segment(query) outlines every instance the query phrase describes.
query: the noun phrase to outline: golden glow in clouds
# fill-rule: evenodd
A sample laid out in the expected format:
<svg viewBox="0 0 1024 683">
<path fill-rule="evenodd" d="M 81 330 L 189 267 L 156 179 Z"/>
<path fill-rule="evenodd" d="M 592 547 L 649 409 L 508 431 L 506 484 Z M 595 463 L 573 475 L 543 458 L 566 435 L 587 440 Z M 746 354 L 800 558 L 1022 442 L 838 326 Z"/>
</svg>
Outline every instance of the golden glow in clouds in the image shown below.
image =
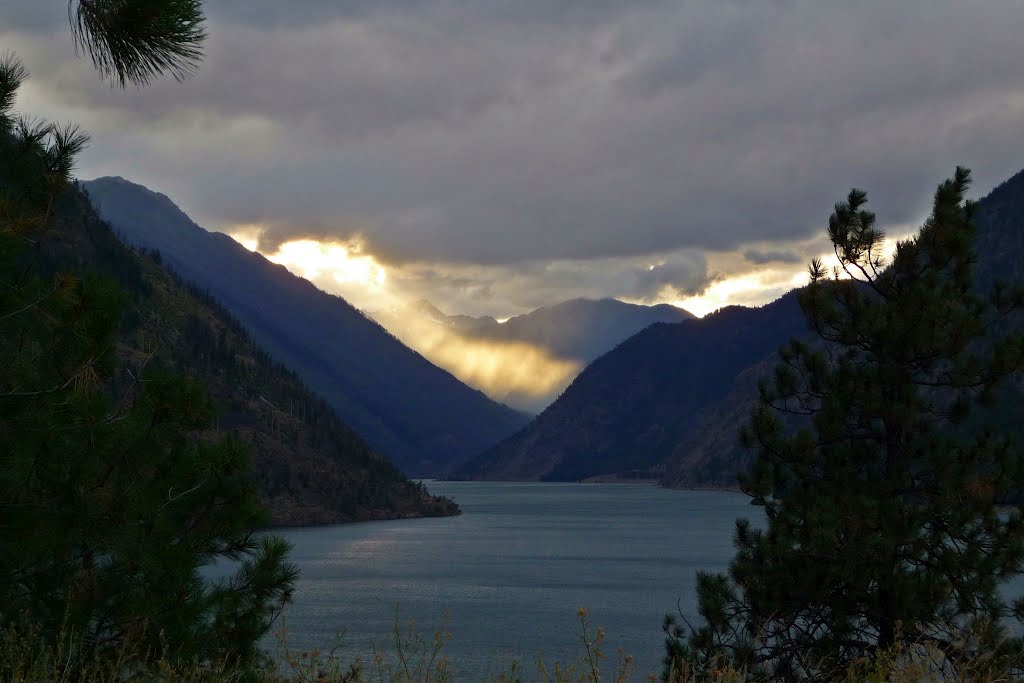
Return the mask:
<svg viewBox="0 0 1024 683">
<path fill-rule="evenodd" d="M 230 237 L 247 249 L 254 252 L 258 252 L 259 240 L 262 230 L 255 226 L 242 226 L 237 228 L 229 234 Z"/>
<path fill-rule="evenodd" d="M 399 314 L 390 319 L 390 330 L 406 344 L 468 384 L 479 389 L 493 398 L 522 408 L 535 408 L 537 399 L 552 398 L 572 381 L 582 368 L 579 363 L 555 357 L 543 349 L 526 343 L 488 340 L 480 337 L 468 337 L 445 325 L 413 314 L 403 315 Z"/>
<path fill-rule="evenodd" d="M 807 283 L 807 275 L 799 272 L 794 274 L 790 271 L 758 271 L 729 277 L 712 283 L 699 295 L 673 302 L 673 305 L 686 309 L 698 317 L 702 317 L 729 305 L 760 305 L 768 301 L 771 294 L 780 295 L 793 288 Z"/>
<path fill-rule="evenodd" d="M 282 265 L 310 280 L 318 280 L 326 274 L 340 284 L 357 284 L 373 287 L 383 286 L 387 278 L 386 269 L 370 255 L 362 254 L 362 245 L 358 241 L 342 242 L 320 242 L 308 239 L 285 242 L 275 253 L 265 255 L 269 260 Z"/>
<path fill-rule="evenodd" d="M 761 306 L 774 300 L 793 289 L 805 286 L 809 281 L 808 268 L 810 257 L 806 263 L 768 266 L 760 266 L 755 270 L 740 270 L 735 263 L 722 269 L 729 274 L 712 283 L 698 295 L 670 303 L 686 309 L 700 318 L 728 305 Z M 889 260 L 894 254 L 897 242 L 910 238 L 916 233 L 911 226 L 900 225 L 895 227 L 882 243 L 881 252 Z M 826 269 L 831 272 L 839 263 L 834 251 L 818 255 Z M 808 244 L 800 245 L 799 251 L 807 254 L 807 248 Z M 840 277 L 844 276 L 840 269 Z"/>
<path fill-rule="evenodd" d="M 499 342 L 465 336 L 442 324 L 411 313 L 384 318 L 387 328 L 407 345 L 464 382 L 483 391 L 493 398 L 522 406 L 530 405 L 566 387 L 581 369 L 577 363 L 555 358 L 543 349 L 524 343 Z M 387 268 L 364 250 L 363 243 L 357 238 L 341 241 L 294 240 L 282 243 L 276 251 L 260 250 L 261 227 L 257 226 L 240 226 L 228 234 L 245 247 L 286 268 L 329 292 L 343 297 L 366 310 L 402 307 L 402 302 L 410 300 L 389 281 Z"/>
</svg>

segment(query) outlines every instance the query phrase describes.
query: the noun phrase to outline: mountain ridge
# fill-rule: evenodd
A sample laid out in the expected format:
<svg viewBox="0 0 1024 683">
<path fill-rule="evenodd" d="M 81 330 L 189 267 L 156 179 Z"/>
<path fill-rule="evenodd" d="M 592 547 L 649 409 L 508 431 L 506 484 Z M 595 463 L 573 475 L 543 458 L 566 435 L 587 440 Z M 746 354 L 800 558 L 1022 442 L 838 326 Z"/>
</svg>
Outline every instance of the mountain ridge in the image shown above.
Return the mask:
<svg viewBox="0 0 1024 683">
<path fill-rule="evenodd" d="M 408 348 L 376 322 L 339 297 L 331 295 L 219 233 L 210 232 L 193 222 L 169 197 L 122 178 L 108 177 L 82 183 L 101 214 L 128 243 L 146 249 L 159 251 L 166 266 L 210 294 L 243 323 L 255 340 L 276 359 L 294 370 L 313 390 L 325 397 L 343 419 L 402 470 L 416 476 L 441 476 L 460 462 L 520 428 L 527 420 L 526 416 L 494 402 Z"/>
<path fill-rule="evenodd" d="M 219 410 L 215 424 L 193 436 L 200 439 L 215 439 L 230 431 L 250 448 L 252 474 L 260 500 L 270 513 L 270 524 L 282 526 L 329 524 L 354 521 L 458 514 L 453 502 L 431 496 L 422 487 L 410 481 L 339 419 L 321 398 L 312 395 L 294 374 L 278 364 L 253 342 L 240 323 L 206 294 L 188 286 L 159 266 L 159 255 L 136 253 L 120 241 L 79 190 L 73 187 L 58 203 L 57 222 L 61 227 L 43 240 L 35 261 L 42 273 L 91 271 L 114 280 L 126 294 L 116 348 L 121 365 L 113 385 L 131 384 L 144 375 L 147 364 L 201 381 Z"/>
<path fill-rule="evenodd" d="M 659 466 L 699 418 L 702 399 L 689 389 L 697 381 L 715 389 L 714 400 L 726 394 L 728 380 L 803 325 L 793 294 L 760 308 L 727 307 L 708 317 L 671 324 L 659 323 L 648 327 L 591 363 L 574 381 L 560 398 L 523 430 L 477 457 L 451 475 L 457 479 L 530 479 L 571 481 L 628 470 L 644 470 Z M 723 349 L 732 349 L 735 353 L 719 355 L 720 363 L 697 362 Z M 763 334 L 753 334 L 754 328 L 760 329 Z"/>
</svg>

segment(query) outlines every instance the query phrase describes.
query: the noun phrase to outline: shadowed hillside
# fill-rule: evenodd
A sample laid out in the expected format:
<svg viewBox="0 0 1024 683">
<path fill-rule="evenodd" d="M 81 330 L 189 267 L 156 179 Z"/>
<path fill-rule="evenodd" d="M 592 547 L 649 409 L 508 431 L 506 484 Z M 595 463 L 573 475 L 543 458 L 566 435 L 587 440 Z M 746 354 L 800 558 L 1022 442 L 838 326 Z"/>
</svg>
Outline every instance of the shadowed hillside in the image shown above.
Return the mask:
<svg viewBox="0 0 1024 683">
<path fill-rule="evenodd" d="M 732 381 L 741 372 L 804 327 L 794 296 L 790 295 L 760 309 L 730 307 L 704 319 L 672 324 L 657 324 L 645 329 L 587 367 L 563 395 L 526 429 L 487 452 L 454 474 L 456 478 L 574 480 L 604 474 L 647 469 L 661 464 L 687 433 L 700 423 L 706 408 L 727 395 Z"/>
<path fill-rule="evenodd" d="M 438 476 L 525 425 L 528 418 L 470 388 L 408 348 L 380 326 L 340 298 L 321 291 L 312 284 L 240 245 L 226 235 L 203 231 L 165 196 L 119 178 L 105 178 L 83 183 L 100 212 L 129 244 L 160 251 L 164 264 L 187 281 L 207 291 L 244 324 L 254 338 L 272 357 L 294 370 L 310 388 L 322 395 L 345 421 L 403 470 L 414 476 Z"/>
<path fill-rule="evenodd" d="M 63 198 L 58 217 L 59 229 L 35 257 L 43 273 L 66 269 L 96 271 L 114 279 L 127 294 L 117 352 L 128 366 L 115 380 L 115 390 L 134 382 L 144 368 L 162 367 L 191 376 L 206 385 L 221 414 L 200 438 L 232 430 L 250 445 L 253 469 L 261 499 L 270 511 L 273 525 L 327 524 L 348 521 L 457 514 L 457 507 L 446 499 L 433 497 L 406 477 L 335 416 L 329 405 L 308 391 L 294 374 L 280 365 L 250 339 L 241 324 L 205 294 L 188 288 L 160 267 L 158 255 L 138 255 L 122 245 L 79 190 L 72 190 Z"/>
</svg>

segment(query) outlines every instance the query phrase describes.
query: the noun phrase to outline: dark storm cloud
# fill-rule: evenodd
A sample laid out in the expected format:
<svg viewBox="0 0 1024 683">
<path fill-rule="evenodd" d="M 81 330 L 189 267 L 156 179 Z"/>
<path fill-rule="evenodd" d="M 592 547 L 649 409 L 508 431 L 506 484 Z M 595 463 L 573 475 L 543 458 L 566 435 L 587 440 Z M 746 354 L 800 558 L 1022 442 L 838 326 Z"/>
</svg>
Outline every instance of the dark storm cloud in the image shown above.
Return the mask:
<svg viewBox="0 0 1024 683">
<path fill-rule="evenodd" d="M 472 0 L 377 0 L 373 2 L 362 0 L 305 0 L 301 3 L 282 3 L 277 0 L 221 0 L 208 5 L 208 13 L 216 19 L 260 26 L 301 26 L 336 20 L 361 20 L 371 16 L 402 14 L 428 14 L 446 16 L 454 23 L 476 23 L 481 21 L 526 24 L 592 24 L 611 14 L 621 13 L 625 4 L 618 0 L 560 0 L 556 2 L 545 2 L 538 0 L 493 0 L 483 3 Z M 666 5 L 665 0 L 634 0 L 634 4 L 653 7 Z"/>
<path fill-rule="evenodd" d="M 996 0 L 962 3 L 919 0 L 900 2 L 650 2 L 503 0 L 485 3 L 455 0 L 361 2 L 221 0 L 208 3 L 211 33 L 206 62 L 197 78 L 182 85 L 164 81 L 142 93 L 112 91 L 73 58 L 61 2 L 0 4 L 0 22 L 40 81 L 52 84 L 29 101 L 82 114 L 96 144 L 83 158 L 82 174 L 121 173 L 169 192 L 207 226 L 263 223 L 268 244 L 297 236 L 364 236 L 369 249 L 391 264 L 425 262 L 516 268 L 549 284 L 521 284 L 523 302 L 585 275 L 565 263 L 622 263 L 602 276 L 610 295 L 638 296 L 658 285 L 697 291 L 710 280 L 707 268 L 694 263 L 643 270 L 644 255 L 741 249 L 752 263 L 793 261 L 769 244 L 820 235 L 830 207 L 854 185 L 866 188 L 884 225 L 914 220 L 925 210 L 935 184 L 959 162 L 974 167 L 980 190 L 1024 166 L 1024 94 L 1019 65 L 1024 63 L 1024 3 Z M 493 294 L 506 283 L 487 283 L 482 276 L 463 290 Z M 533 264 L 563 263 L 550 273 Z M 576 289 L 600 288 L 589 278 Z"/>
<path fill-rule="evenodd" d="M 763 265 L 771 263 L 777 263 L 792 264 L 801 263 L 806 259 L 796 252 L 779 250 L 764 250 L 750 249 L 743 252 L 743 257 L 752 264 L 759 265 Z"/>
<path fill-rule="evenodd" d="M 35 0 L 0 0 L 0 34 L 8 32 L 32 33 L 47 32 L 68 27 L 69 23 L 68 3 L 59 1 L 55 2 Z"/>
<path fill-rule="evenodd" d="M 668 288 L 678 297 L 698 294 L 708 284 L 709 276 L 706 258 L 701 253 L 690 253 L 677 256 L 674 260 L 667 262 L 660 262 L 637 272 L 637 288 L 631 295 L 636 298 L 645 299 L 657 296 L 663 289 Z"/>
<path fill-rule="evenodd" d="M 631 300 L 649 302 L 680 299 L 697 293 L 717 277 L 709 273 L 707 258 L 698 251 L 681 251 L 652 258 L 642 257 L 577 260 L 533 261 L 506 265 L 411 264 L 391 271 L 392 283 L 399 294 L 409 300 L 422 297 L 441 302 L 459 302 L 460 310 L 476 315 L 518 313 L 572 298 L 600 298 L 612 295 Z"/>
</svg>

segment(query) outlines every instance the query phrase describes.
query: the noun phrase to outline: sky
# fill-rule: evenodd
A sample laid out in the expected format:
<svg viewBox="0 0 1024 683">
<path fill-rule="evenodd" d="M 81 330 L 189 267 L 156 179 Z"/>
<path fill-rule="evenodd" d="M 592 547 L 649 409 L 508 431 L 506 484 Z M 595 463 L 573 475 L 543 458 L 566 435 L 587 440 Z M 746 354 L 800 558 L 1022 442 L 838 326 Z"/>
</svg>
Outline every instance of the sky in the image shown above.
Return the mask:
<svg viewBox="0 0 1024 683">
<path fill-rule="evenodd" d="M 62 0 L 0 0 L 0 48 L 14 50 L 33 74 L 18 102 L 23 112 L 81 124 L 93 138 L 76 171 L 83 178 L 117 174 L 167 194 L 204 228 L 221 230 L 370 311 L 425 297 L 449 313 L 506 317 L 575 297 L 613 297 L 640 303 L 673 302 L 702 315 L 726 304 L 763 304 L 804 281 L 807 260 L 828 251 L 823 227 L 833 204 L 855 186 L 868 190 L 872 206 L 893 235 L 907 234 L 925 213 L 936 184 L 960 163 L 973 168 L 979 195 L 1024 166 L 1023 3 L 1018 0 L 941 1 L 781 0 L 485 0 L 301 0 L 211 0 L 207 5 L 209 37 L 200 73 L 182 84 L 166 79 L 144 89 L 112 89 L 75 53 Z"/>
</svg>

